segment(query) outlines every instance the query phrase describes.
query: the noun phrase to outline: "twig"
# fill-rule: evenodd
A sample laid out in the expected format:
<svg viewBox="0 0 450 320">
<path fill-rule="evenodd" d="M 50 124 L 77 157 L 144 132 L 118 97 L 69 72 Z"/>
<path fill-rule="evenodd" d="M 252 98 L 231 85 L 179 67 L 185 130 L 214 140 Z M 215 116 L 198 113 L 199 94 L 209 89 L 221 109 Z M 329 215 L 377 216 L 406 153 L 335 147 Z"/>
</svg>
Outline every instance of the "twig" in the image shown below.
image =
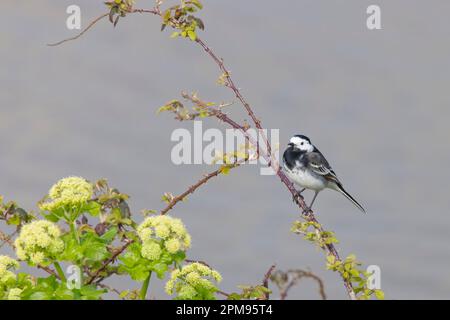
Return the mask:
<svg viewBox="0 0 450 320">
<path fill-rule="evenodd" d="M 75 36 L 59 41 L 59 42 L 47 44 L 47 46 L 58 46 L 66 42 L 67 42 L 79 39 L 81 37 L 100 21 L 105 18 L 109 16 L 109 13 L 106 13 L 99 16 L 90 22 L 88 26 Z M 128 13 L 132 14 L 133 13 L 150 13 L 158 15 L 160 15 L 160 11 L 155 8 L 156 9 L 134 9 Z"/>
<path fill-rule="evenodd" d="M 207 263 L 204 261 L 200 260 L 196 260 L 186 259 L 185 261 L 188 263 L 198 263 L 203 265 L 209 268 L 211 268 L 211 266 Z"/>
<path fill-rule="evenodd" d="M 216 292 L 228 298 L 228 297 L 231 295 L 223 291 L 219 290 Z"/>
<path fill-rule="evenodd" d="M 281 300 L 285 300 L 287 296 L 288 292 L 293 286 L 297 284 L 301 277 L 308 277 L 314 280 L 318 283 L 319 289 L 319 293 L 322 299 L 322 300 L 326 300 L 326 295 L 323 281 L 319 277 L 314 274 L 310 272 L 304 272 L 302 275 L 295 279 L 291 281 L 285 289 L 281 292 L 280 293 L 280 298 Z"/>
<path fill-rule="evenodd" d="M 50 43 L 46 45 L 50 47 L 55 47 L 67 42 L 79 39 L 80 38 L 101 20 L 109 16 L 109 13 L 105 13 L 91 21 L 87 27 L 83 29 L 80 33 L 73 37 L 68 38 L 54 43 Z M 129 13 L 150 13 L 158 15 L 161 15 L 161 12 L 156 8 L 152 9 L 134 9 L 128 12 Z"/>
<path fill-rule="evenodd" d="M 184 200 L 188 195 L 193 193 L 200 187 L 205 184 L 212 178 L 218 176 L 221 172 L 222 168 L 220 168 L 206 175 L 196 183 L 188 188 L 187 190 L 178 196 L 174 197 L 163 210 L 161 210 L 160 214 L 163 215 L 167 214 L 167 212 L 171 210 L 177 203 Z M 229 167 L 233 168 L 236 167 L 240 165 L 240 163 L 236 163 L 233 165 Z"/>
<path fill-rule="evenodd" d="M 14 248 L 14 242 L 12 241 L 12 237 L 17 233 L 17 229 L 15 232 L 10 235 L 8 235 L 0 231 L 0 241 L 2 241 L 1 245 L 0 243 L 0 248 L 3 247 L 4 244 L 8 244 L 11 248 Z"/>
<path fill-rule="evenodd" d="M 322 279 L 313 273 L 309 271 L 299 270 L 290 270 L 285 272 L 278 270 L 270 279 L 276 284 L 280 291 L 280 299 L 284 301 L 287 297 L 288 293 L 291 288 L 298 284 L 299 281 L 303 278 L 310 278 L 316 281 L 319 287 L 319 293 L 322 299 L 326 301 L 326 295 Z"/>
<path fill-rule="evenodd" d="M 109 16 L 109 13 L 106 13 L 96 18 L 84 29 L 78 34 L 76 36 L 65 39 L 58 42 L 54 43 L 47 44 L 47 46 L 57 46 L 63 44 L 63 43 L 79 39 L 81 37 L 88 31 L 97 23 L 101 20 Z"/>
<path fill-rule="evenodd" d="M 60 277 L 55 270 L 51 269 L 51 268 L 39 265 L 36 266 L 40 269 L 41 269 L 46 272 L 54 276 L 58 279 L 60 279 Z"/>
<path fill-rule="evenodd" d="M 263 279 L 263 286 L 267 289 L 269 289 L 268 284 L 270 278 L 276 266 L 274 263 L 268 270 L 265 275 Z M 265 292 L 265 300 L 268 300 L 270 295 L 268 291 L 266 294 Z"/>
<path fill-rule="evenodd" d="M 207 46 L 205 42 L 199 38 L 197 38 L 196 41 L 209 55 L 215 62 L 219 67 L 225 77 L 227 81 L 226 86 L 230 88 L 238 99 L 242 104 L 251 118 L 259 132 L 266 145 L 267 150 L 266 151 L 268 155 L 272 158 L 272 153 L 271 146 L 264 132 L 262 127 L 261 122 L 256 116 L 249 104 L 245 99 L 242 94 L 238 88 L 234 83 L 231 74 L 224 64 L 222 59 L 219 58 L 209 46 Z M 258 146 L 258 154 L 259 152 L 259 144 Z"/>
<path fill-rule="evenodd" d="M 115 260 L 130 244 L 134 242 L 135 241 L 127 239 L 125 244 L 116 251 L 109 259 L 105 261 L 101 267 L 93 274 L 87 282 L 87 284 L 91 284 L 100 274 L 102 272 L 106 269 L 108 265 L 115 261 Z"/>
<path fill-rule="evenodd" d="M 121 293 L 119 290 L 109 286 L 101 283 L 97 283 L 98 286 L 102 288 L 104 288 L 115 293 L 120 297 Z"/>
</svg>

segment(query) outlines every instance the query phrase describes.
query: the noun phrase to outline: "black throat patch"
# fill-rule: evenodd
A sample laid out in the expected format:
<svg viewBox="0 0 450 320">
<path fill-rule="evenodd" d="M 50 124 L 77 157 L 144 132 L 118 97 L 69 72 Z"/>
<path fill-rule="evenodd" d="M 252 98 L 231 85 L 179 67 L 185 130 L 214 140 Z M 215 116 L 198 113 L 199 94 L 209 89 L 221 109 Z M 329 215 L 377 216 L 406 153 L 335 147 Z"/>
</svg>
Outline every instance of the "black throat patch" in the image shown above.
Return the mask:
<svg viewBox="0 0 450 320">
<path fill-rule="evenodd" d="M 283 155 L 283 162 L 286 166 L 287 168 L 291 170 L 296 166 L 296 162 L 299 161 L 303 164 L 303 156 L 306 152 L 307 151 L 302 151 L 298 149 L 291 146 L 290 145 L 285 151 Z"/>
</svg>

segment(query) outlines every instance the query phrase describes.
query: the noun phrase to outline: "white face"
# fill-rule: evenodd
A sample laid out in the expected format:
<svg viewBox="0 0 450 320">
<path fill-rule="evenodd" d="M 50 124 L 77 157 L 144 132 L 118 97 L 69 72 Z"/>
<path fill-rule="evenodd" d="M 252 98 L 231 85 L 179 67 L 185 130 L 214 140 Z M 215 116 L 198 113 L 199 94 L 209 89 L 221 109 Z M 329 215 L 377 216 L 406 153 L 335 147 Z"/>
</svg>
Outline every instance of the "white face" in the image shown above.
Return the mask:
<svg viewBox="0 0 450 320">
<path fill-rule="evenodd" d="M 302 151 L 311 152 L 315 149 L 314 148 L 308 140 L 295 136 L 290 139 L 290 144 L 291 144 L 296 148 L 302 150 Z"/>
</svg>

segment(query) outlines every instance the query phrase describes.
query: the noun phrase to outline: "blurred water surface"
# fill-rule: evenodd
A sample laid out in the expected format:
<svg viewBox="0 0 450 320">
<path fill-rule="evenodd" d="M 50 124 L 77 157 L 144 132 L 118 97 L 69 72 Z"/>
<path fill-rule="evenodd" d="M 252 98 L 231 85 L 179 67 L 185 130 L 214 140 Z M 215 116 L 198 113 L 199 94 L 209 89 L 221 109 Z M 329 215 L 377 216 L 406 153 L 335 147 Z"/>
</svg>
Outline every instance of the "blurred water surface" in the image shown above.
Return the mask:
<svg viewBox="0 0 450 320">
<path fill-rule="evenodd" d="M 366 207 L 368 214 L 363 216 L 343 197 L 328 190 L 320 194 L 315 206 L 321 223 L 338 234 L 341 255 L 355 253 L 364 263 L 380 265 L 382 272 L 382 285 L 388 298 L 450 298 L 449 249 L 449 140 L 450 22 L 448 18 L 450 2 L 442 0 L 424 1 L 415 0 L 377 1 L 382 9 L 383 30 L 368 31 L 365 24 L 367 6 L 373 3 L 365 0 L 329 1 L 321 0 L 282 1 L 205 1 L 205 10 L 201 14 L 207 27 L 203 37 L 225 60 L 239 86 L 267 128 L 280 128 L 281 149 L 293 133 L 307 134 L 327 157 L 349 191 Z M 181 90 L 196 90 L 208 101 L 233 101 L 230 92 L 214 84 L 220 73 L 200 48 L 187 41 L 169 39 L 169 34 L 159 32 L 160 21 L 151 15 L 134 15 L 120 21 L 116 30 L 104 21 L 78 41 L 54 48 L 46 47 L 46 43 L 75 35 L 65 28 L 66 7 L 71 4 L 81 5 L 83 25 L 103 10 L 102 1 L 82 0 L 2 0 L 2 10 L 7 13 L 0 21 L 0 193 L 31 210 L 55 181 L 64 176 L 79 175 L 92 180 L 105 177 L 122 191 L 132 195 L 131 206 L 136 213 L 145 208 L 163 208 L 159 198 L 165 192 L 179 193 L 211 168 L 199 165 L 176 166 L 170 161 L 171 132 L 180 126 L 192 130 L 192 123 L 178 123 L 167 115 L 156 116 L 155 109 L 178 95 Z M 309 268 L 324 278 L 329 298 L 346 298 L 345 291 L 337 276 L 325 270 L 323 254 L 288 231 L 297 211 L 288 193 L 274 177 L 259 175 L 257 166 L 236 169 L 228 176 L 215 180 L 178 206 L 173 213 L 183 219 L 193 236 L 192 258 L 206 260 L 224 274 L 223 291 L 233 291 L 238 284 L 258 283 L 273 262 L 280 268 Z M 315 284 L 306 280 L 291 293 L 291 298 L 318 298 Z M 127 279 L 114 279 L 113 284 L 120 288 L 135 286 Z M 152 295 L 162 297 L 162 282 L 153 281 Z M 231 114 L 239 119 L 246 116 L 236 103 Z M 205 127 L 217 127 L 215 122 L 206 120 Z M 145 6 L 146 1 L 137 1 L 139 6 Z"/>
</svg>

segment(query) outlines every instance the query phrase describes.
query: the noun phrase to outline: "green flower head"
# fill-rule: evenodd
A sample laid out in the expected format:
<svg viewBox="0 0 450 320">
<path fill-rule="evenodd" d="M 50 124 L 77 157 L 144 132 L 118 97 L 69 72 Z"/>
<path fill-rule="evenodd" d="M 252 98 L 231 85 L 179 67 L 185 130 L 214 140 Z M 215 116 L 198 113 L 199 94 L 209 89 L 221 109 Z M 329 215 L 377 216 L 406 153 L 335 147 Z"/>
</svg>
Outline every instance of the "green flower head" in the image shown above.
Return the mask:
<svg viewBox="0 0 450 320">
<path fill-rule="evenodd" d="M 60 180 L 51 188 L 47 197 L 48 201 L 40 203 L 39 207 L 43 210 L 51 211 L 63 207 L 75 207 L 80 206 L 84 204 L 91 199 L 94 191 L 93 185 L 89 182 L 83 178 L 79 177 L 69 177 Z"/>
<path fill-rule="evenodd" d="M 162 250 L 158 242 L 150 241 L 148 241 L 143 244 L 141 253 L 144 258 L 151 260 L 157 260 L 160 258 Z"/>
<path fill-rule="evenodd" d="M 19 263 L 15 260 L 9 257 L 10 256 L 0 255 L 0 291 L 3 291 L 5 287 L 6 287 L 11 283 L 15 282 L 16 280 L 16 276 L 14 272 L 13 273 L 14 270 L 19 268 Z"/>
<path fill-rule="evenodd" d="M 170 278 L 165 287 L 167 294 L 172 295 L 176 293 L 178 299 L 186 300 L 199 299 L 215 299 L 214 293 L 218 291 L 216 284 L 217 283 L 221 282 L 222 278 L 218 272 L 203 264 L 199 263 L 192 263 L 185 266 L 180 270 L 174 270 L 172 273 Z"/>
<path fill-rule="evenodd" d="M 174 254 L 180 251 L 185 251 L 191 246 L 191 238 L 181 220 L 167 216 L 158 215 L 160 216 L 151 216 L 144 220 L 137 228 L 137 232 L 142 242 L 142 256 L 150 260 L 155 260 L 159 258 L 163 249 L 167 250 L 170 254 Z"/>
<path fill-rule="evenodd" d="M 51 222 L 43 220 L 39 220 L 23 226 L 19 236 L 15 241 L 16 253 L 18 258 L 27 262 L 32 265 L 41 265 L 45 266 L 51 264 L 55 258 L 57 254 L 61 253 L 64 249 L 64 243 L 60 238 L 61 233 L 57 225 Z"/>
</svg>

